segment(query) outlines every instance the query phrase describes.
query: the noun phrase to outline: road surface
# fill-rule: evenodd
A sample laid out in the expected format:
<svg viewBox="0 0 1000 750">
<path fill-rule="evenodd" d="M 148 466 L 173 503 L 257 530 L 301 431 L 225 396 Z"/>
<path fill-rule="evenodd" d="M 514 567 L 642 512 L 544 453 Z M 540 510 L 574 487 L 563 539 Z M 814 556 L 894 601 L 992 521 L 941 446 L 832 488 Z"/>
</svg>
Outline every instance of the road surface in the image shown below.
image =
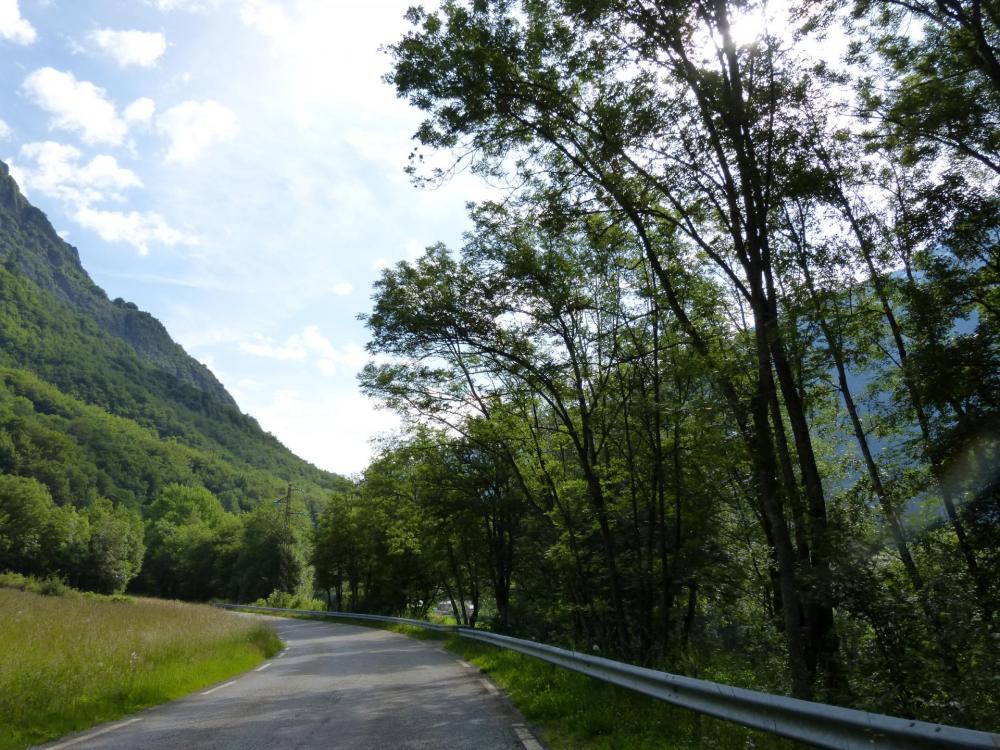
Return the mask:
<svg viewBox="0 0 1000 750">
<path fill-rule="evenodd" d="M 228 681 L 183 698 L 45 745 L 46 750 L 147 750 L 183 750 L 347 748 L 473 748 L 485 750 L 542 750 L 515 709 L 477 669 L 444 650 L 434 641 L 420 641 L 386 631 L 326 622 L 265 618 L 273 624 L 288 648 L 259 667 Z"/>
</svg>

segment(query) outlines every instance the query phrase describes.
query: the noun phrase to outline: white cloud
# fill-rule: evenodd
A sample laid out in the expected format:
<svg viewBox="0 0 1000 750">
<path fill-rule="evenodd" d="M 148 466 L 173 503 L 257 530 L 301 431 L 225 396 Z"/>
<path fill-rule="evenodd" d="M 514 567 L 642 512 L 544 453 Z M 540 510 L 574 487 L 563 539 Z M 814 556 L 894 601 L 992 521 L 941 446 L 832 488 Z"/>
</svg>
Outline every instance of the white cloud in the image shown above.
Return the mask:
<svg viewBox="0 0 1000 750">
<path fill-rule="evenodd" d="M 131 125 L 138 124 L 149 124 L 152 120 L 155 110 L 155 101 L 147 97 L 141 97 L 128 105 L 125 109 L 123 114 L 126 122 Z"/>
<path fill-rule="evenodd" d="M 235 137 L 239 130 L 237 118 L 232 111 L 212 100 L 204 101 L 187 101 L 169 109 L 156 119 L 156 128 L 170 139 L 170 144 L 165 160 L 186 163 L 193 162 L 208 148 L 215 143 L 229 140 Z"/>
<path fill-rule="evenodd" d="M 52 126 L 64 130 L 79 132 L 84 143 L 120 145 L 127 134 L 127 125 L 117 112 L 114 104 L 106 98 L 106 92 L 88 81 L 78 81 L 72 73 L 63 72 L 50 67 L 35 70 L 25 78 L 22 87 L 35 104 L 53 115 Z"/>
<path fill-rule="evenodd" d="M 0 38 L 23 45 L 32 44 L 37 38 L 37 33 L 33 25 L 21 16 L 18 0 L 0 0 Z"/>
<path fill-rule="evenodd" d="M 283 344 L 278 344 L 258 333 L 254 335 L 252 341 L 240 343 L 239 347 L 241 351 L 254 356 L 282 361 L 304 361 L 307 353 L 298 336 L 291 337 Z"/>
<path fill-rule="evenodd" d="M 47 196 L 56 198 L 78 210 L 96 202 L 122 200 L 124 191 L 143 186 L 140 178 L 130 169 L 120 166 L 113 156 L 102 154 L 96 155 L 89 162 L 81 163 L 82 152 L 73 146 L 49 141 L 25 144 L 21 147 L 17 167 L 18 182 L 25 191 L 35 191 Z"/>
<path fill-rule="evenodd" d="M 292 31 L 293 26 L 284 8 L 279 4 L 262 0 L 246 0 L 241 9 L 241 19 L 243 23 L 254 28 L 261 33 L 276 41 L 281 41 Z"/>
<path fill-rule="evenodd" d="M 317 325 L 307 325 L 302 332 L 289 337 L 283 342 L 277 342 L 256 333 L 251 341 L 242 342 L 239 347 L 242 352 L 255 356 L 282 361 L 312 362 L 324 376 L 356 373 L 368 360 L 368 353 L 358 344 L 350 343 L 342 347 L 336 347 L 321 333 Z"/>
<path fill-rule="evenodd" d="M 147 0 L 147 4 L 151 4 L 160 10 L 166 12 L 177 10 L 199 13 L 206 12 L 217 7 L 221 4 L 221 0 Z"/>
<path fill-rule="evenodd" d="M 393 172 L 403 174 L 402 165 L 406 164 L 407 156 L 412 149 L 412 144 L 399 138 L 397 133 L 390 131 L 379 132 L 369 129 L 351 128 L 343 134 L 344 139 L 361 157 Z"/>
<path fill-rule="evenodd" d="M 166 50 L 167 44 L 165 35 L 159 32 L 149 32 L 137 30 L 118 30 L 107 28 L 92 30 L 88 36 L 90 41 L 110 56 L 122 67 L 133 65 L 148 68 L 153 66 Z"/>
<path fill-rule="evenodd" d="M 379 434 L 399 428 L 399 419 L 392 412 L 377 410 L 371 401 L 354 393 L 310 393 L 307 397 L 294 390 L 278 390 L 266 400 L 255 401 L 250 397 L 257 394 L 245 393 L 246 408 L 257 417 L 263 428 L 275 435 L 295 453 L 324 469 L 346 475 L 361 471 L 370 461 L 374 452 L 369 441 Z"/>
<path fill-rule="evenodd" d="M 167 246 L 197 244 L 196 238 L 170 226 L 160 214 L 153 212 L 107 210 L 94 206 L 99 203 L 124 201 L 126 190 L 143 187 L 143 183 L 136 173 L 120 165 L 114 156 L 99 154 L 84 163 L 80 150 L 70 145 L 47 141 L 21 146 L 18 163 L 11 165 L 11 171 L 18 183 L 27 191 L 35 191 L 61 201 L 72 219 L 81 226 L 96 232 L 104 241 L 130 244 L 145 256 L 153 243 Z"/>
<path fill-rule="evenodd" d="M 133 246 L 143 255 L 148 254 L 150 244 L 154 243 L 167 246 L 197 244 L 197 239 L 168 225 L 159 213 L 132 211 L 128 212 L 112 211 L 83 207 L 73 214 L 74 220 L 82 226 L 95 232 L 106 242 L 122 242 Z"/>
<path fill-rule="evenodd" d="M 363 2 L 332 2 L 328 0 L 239 0 L 240 19 L 246 27 L 260 35 L 262 49 L 270 53 L 268 76 L 281 82 L 281 88 L 274 92 L 285 119 L 311 130 L 328 127 L 332 120 L 343 126 L 338 132 L 338 144 L 346 140 L 365 155 L 392 169 L 400 183 L 409 185 L 402 171 L 410 146 L 408 137 L 420 124 L 419 114 L 396 97 L 394 91 L 381 80 L 390 66 L 380 47 L 399 38 L 410 29 L 404 18 L 407 6 L 415 4 L 406 0 L 382 0 Z M 365 138 L 360 134 L 366 131 L 384 134 L 389 149 L 377 152 L 376 138 Z M 337 76 L 326 74 L 333 70 L 349 71 L 348 75 Z"/>
<path fill-rule="evenodd" d="M 334 285 L 332 289 L 333 294 L 340 296 L 345 296 L 351 294 L 353 290 L 352 284 L 345 282 L 341 282 Z"/>
<path fill-rule="evenodd" d="M 0 140 L 8 140 L 12 134 L 12 130 L 8 124 L 0 118 Z"/>
<path fill-rule="evenodd" d="M 410 264 L 414 263 L 425 254 L 427 245 L 416 240 L 409 240 L 405 246 L 405 258 Z"/>
</svg>

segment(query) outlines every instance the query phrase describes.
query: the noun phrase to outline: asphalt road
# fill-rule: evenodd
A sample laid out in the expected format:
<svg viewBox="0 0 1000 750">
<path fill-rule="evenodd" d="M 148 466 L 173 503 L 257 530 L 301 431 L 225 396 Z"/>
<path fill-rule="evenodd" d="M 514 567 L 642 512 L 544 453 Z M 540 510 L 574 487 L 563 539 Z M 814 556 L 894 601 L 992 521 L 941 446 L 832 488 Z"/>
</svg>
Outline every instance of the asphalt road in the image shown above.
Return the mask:
<svg viewBox="0 0 1000 750">
<path fill-rule="evenodd" d="M 419 641 L 385 631 L 323 622 L 269 618 L 288 648 L 256 669 L 192 695 L 42 746 L 50 750 L 65 748 L 115 750 L 220 749 L 373 748 L 475 748 L 485 750 L 542 750 L 519 714 L 502 694 L 475 668 L 440 648 L 435 641 Z"/>
</svg>

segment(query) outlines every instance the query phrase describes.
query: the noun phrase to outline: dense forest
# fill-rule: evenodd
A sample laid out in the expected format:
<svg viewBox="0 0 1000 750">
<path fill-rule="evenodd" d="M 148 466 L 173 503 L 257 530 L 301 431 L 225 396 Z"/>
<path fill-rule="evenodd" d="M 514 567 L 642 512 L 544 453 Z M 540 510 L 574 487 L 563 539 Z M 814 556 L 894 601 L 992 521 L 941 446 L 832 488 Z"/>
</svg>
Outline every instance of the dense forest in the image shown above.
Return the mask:
<svg viewBox="0 0 1000 750">
<path fill-rule="evenodd" d="M 351 483 L 300 460 L 243 413 L 212 374 L 174 343 L 158 321 L 124 300 L 110 300 L 87 276 L 74 249 L 58 237 L 43 214 L 25 200 L 4 166 L 0 175 L 0 570 L 60 578 L 83 589 L 110 592 L 125 590 L 202 600 L 214 597 L 252 600 L 308 583 L 304 552 L 310 516 L 316 517 L 331 489 Z M 281 505 L 288 496 L 296 509 L 294 518 Z"/>
<path fill-rule="evenodd" d="M 884 712 L 997 729 L 1000 620 L 1000 287 L 1000 7 L 991 0 L 798 2 L 777 8 L 754 2 L 635 0 L 457 0 L 408 14 L 414 29 L 389 48 L 395 90 L 426 114 L 409 170 L 418 182 L 433 184 L 465 168 L 509 189 L 506 200 L 471 206 L 472 227 L 460 248 L 435 247 L 382 273 L 367 322 L 377 360 L 361 376 L 363 390 L 408 417 L 409 432 L 388 444 L 354 491 L 337 494 L 319 519 L 314 550 L 317 582 L 343 608 L 396 612 L 430 603 L 441 589 L 459 620 L 654 666 Z"/>
</svg>

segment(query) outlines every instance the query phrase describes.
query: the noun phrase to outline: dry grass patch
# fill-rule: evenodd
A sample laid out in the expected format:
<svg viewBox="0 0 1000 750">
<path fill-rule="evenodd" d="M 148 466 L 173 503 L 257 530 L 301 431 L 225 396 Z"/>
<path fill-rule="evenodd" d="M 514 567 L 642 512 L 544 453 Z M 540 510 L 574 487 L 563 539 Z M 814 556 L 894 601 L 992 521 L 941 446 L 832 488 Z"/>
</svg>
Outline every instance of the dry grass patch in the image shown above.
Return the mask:
<svg viewBox="0 0 1000 750">
<path fill-rule="evenodd" d="M 270 628 L 258 622 L 207 606 L 138 598 L 123 601 L 83 596 L 46 596 L 9 589 L 0 589 L 0 750 L 21 748 L 105 721 L 163 701 L 174 699 L 250 668 L 280 650 L 280 640 Z"/>
</svg>

